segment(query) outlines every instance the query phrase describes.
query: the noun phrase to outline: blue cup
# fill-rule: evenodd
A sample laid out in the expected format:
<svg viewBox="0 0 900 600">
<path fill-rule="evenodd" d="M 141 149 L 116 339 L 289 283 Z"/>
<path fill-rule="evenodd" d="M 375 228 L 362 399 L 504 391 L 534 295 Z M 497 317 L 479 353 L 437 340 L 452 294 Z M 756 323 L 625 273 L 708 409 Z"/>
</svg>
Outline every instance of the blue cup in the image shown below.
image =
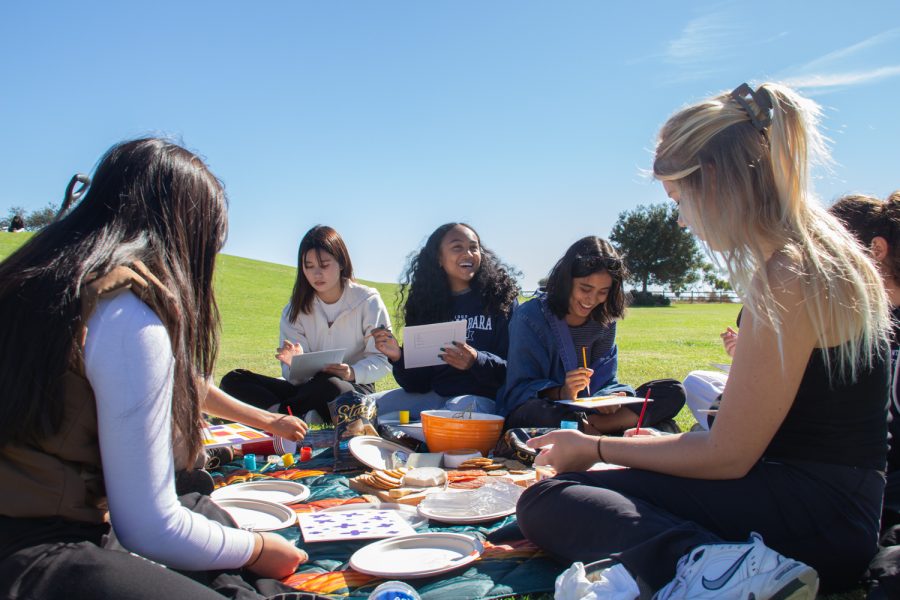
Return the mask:
<svg viewBox="0 0 900 600">
<path fill-rule="evenodd" d="M 421 600 L 421 597 L 414 588 L 401 581 L 392 581 L 385 582 L 380 585 L 369 595 L 368 600 Z"/>
</svg>

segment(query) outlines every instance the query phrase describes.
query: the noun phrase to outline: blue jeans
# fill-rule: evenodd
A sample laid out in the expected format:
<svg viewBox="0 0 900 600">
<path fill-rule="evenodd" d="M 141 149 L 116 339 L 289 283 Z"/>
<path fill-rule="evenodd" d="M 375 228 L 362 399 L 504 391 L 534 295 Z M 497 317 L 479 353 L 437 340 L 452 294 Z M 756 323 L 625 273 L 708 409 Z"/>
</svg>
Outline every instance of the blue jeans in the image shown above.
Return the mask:
<svg viewBox="0 0 900 600">
<path fill-rule="evenodd" d="M 409 410 L 411 420 L 419 420 L 421 411 L 426 410 L 436 410 L 440 409 L 458 411 L 467 411 L 491 414 L 495 414 L 495 403 L 493 399 L 486 397 L 474 395 L 465 395 L 449 397 L 440 395 L 435 392 L 419 393 L 408 392 L 402 388 L 398 388 L 370 395 L 376 401 L 378 417 L 388 419 L 399 419 L 399 410 Z"/>
</svg>

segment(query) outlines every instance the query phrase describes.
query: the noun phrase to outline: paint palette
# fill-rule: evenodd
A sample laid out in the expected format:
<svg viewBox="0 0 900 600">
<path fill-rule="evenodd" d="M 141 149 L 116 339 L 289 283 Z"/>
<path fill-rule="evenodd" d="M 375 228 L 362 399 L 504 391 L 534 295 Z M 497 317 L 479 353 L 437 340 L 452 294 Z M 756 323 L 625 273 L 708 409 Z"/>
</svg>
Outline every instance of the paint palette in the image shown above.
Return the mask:
<svg viewBox="0 0 900 600">
<path fill-rule="evenodd" d="M 240 445 L 250 442 L 259 442 L 273 440 L 272 436 L 264 432 L 260 431 L 239 423 L 228 423 L 220 425 L 211 425 L 203 429 L 203 443 L 206 448 L 212 448 L 226 446 Z"/>
</svg>

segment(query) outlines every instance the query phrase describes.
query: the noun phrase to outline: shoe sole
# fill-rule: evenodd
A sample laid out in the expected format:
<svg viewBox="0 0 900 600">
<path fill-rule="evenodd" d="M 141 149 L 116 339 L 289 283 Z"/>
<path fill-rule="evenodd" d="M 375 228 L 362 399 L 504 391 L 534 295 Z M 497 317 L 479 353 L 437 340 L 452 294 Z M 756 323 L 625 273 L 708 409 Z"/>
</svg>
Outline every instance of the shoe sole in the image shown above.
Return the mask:
<svg viewBox="0 0 900 600">
<path fill-rule="evenodd" d="M 816 571 L 812 568 L 806 567 L 789 582 L 774 594 L 768 597 L 768 600 L 815 600 L 818 589 L 818 576 Z M 750 600 L 754 600 L 754 596 L 751 594 Z"/>
</svg>

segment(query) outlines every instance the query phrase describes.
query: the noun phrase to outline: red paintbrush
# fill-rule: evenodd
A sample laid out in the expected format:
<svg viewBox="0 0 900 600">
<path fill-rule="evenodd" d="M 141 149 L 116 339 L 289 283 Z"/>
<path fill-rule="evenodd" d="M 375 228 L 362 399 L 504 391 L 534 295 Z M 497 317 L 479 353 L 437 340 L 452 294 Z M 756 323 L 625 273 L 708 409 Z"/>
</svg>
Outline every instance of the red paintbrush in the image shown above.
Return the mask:
<svg viewBox="0 0 900 600">
<path fill-rule="evenodd" d="M 647 406 L 651 391 L 651 388 L 648 388 L 642 407 L 641 411 L 635 430 L 635 436 L 638 435 L 644 418 Z"/>
</svg>

